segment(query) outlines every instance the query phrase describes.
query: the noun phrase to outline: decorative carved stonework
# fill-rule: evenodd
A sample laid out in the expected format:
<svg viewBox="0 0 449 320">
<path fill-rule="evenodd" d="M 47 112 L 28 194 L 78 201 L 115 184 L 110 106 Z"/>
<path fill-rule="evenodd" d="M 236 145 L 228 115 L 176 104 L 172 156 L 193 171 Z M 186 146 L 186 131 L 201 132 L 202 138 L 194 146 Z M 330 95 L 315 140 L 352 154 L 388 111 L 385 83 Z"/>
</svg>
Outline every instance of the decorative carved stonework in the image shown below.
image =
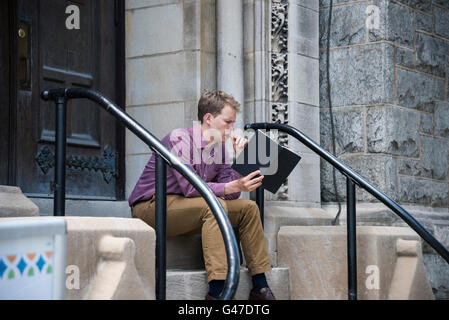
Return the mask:
<svg viewBox="0 0 449 320">
<path fill-rule="evenodd" d="M 271 67 L 272 89 L 272 101 L 279 102 L 287 102 L 288 98 L 288 55 L 287 57 L 288 49 L 288 22 L 287 18 L 288 8 L 288 2 L 283 0 L 272 0 L 271 25 Z"/>
<path fill-rule="evenodd" d="M 97 171 L 101 171 L 104 179 L 106 183 L 110 183 L 112 177 L 117 177 L 118 175 L 117 167 L 118 153 L 112 151 L 110 147 L 106 145 L 103 151 L 103 155 L 101 158 L 97 157 L 75 156 L 71 156 L 67 157 L 66 164 L 67 167 L 75 169 L 85 169 Z M 55 156 L 48 146 L 43 146 L 35 159 L 44 174 L 47 174 L 51 168 L 55 167 Z"/>
<path fill-rule="evenodd" d="M 271 89 L 272 87 L 271 96 L 271 122 L 276 123 L 288 124 L 288 33 L 288 0 L 272 0 L 271 5 Z M 288 200 L 288 179 L 281 187 L 275 196 L 275 200 Z M 282 145 L 288 146 L 288 135 L 284 133 L 279 133 L 278 137 L 278 142 Z"/>
</svg>

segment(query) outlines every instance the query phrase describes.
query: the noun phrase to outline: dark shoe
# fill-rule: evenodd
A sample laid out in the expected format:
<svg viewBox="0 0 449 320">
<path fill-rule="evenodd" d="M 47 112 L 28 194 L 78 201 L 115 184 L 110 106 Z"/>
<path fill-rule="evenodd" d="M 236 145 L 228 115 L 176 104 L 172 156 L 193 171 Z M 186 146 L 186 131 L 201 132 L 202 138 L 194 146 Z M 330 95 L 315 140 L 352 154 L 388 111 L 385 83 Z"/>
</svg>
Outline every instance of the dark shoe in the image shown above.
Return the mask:
<svg viewBox="0 0 449 320">
<path fill-rule="evenodd" d="M 260 290 L 260 294 L 258 294 L 252 291 L 252 290 L 250 291 L 249 300 L 276 300 L 270 288 L 266 287 L 261 289 Z"/>
<path fill-rule="evenodd" d="M 205 299 L 206 300 L 219 300 L 213 297 L 208 294 L 206 294 Z"/>
</svg>

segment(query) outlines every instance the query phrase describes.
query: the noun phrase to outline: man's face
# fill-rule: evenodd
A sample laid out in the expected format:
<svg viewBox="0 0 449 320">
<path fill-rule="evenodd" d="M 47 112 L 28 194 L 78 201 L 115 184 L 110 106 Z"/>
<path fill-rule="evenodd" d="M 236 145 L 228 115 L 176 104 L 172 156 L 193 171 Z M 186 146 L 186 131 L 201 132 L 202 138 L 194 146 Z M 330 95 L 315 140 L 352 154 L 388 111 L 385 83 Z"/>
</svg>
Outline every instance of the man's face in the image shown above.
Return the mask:
<svg viewBox="0 0 449 320">
<path fill-rule="evenodd" d="M 234 109 L 229 105 L 225 105 L 225 106 L 221 111 L 221 113 L 216 116 L 210 115 L 209 122 L 209 128 L 215 130 L 219 132 L 221 136 L 221 141 L 224 142 L 229 138 L 231 133 L 234 129 L 233 126 L 236 120 L 236 113 Z"/>
</svg>

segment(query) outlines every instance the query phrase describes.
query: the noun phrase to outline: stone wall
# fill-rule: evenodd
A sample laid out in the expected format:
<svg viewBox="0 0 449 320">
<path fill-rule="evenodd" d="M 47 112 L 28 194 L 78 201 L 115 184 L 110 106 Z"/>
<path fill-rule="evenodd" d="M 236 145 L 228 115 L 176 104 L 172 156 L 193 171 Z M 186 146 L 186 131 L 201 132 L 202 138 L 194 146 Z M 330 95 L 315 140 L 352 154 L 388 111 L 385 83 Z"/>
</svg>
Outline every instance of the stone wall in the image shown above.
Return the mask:
<svg viewBox="0 0 449 320">
<path fill-rule="evenodd" d="M 330 91 L 335 131 L 336 148 L 335 154 L 344 162 L 357 171 L 390 197 L 401 204 L 445 245 L 449 248 L 448 177 L 449 116 L 448 74 L 449 69 L 449 0 L 383 0 L 355 1 L 333 0 L 329 62 Z M 330 0 L 320 0 L 320 130 L 321 144 L 332 151 L 329 101 L 327 93 L 327 53 L 329 6 Z M 446 262 L 436 255 L 430 247 L 423 243 L 423 258 L 435 296 L 440 299 L 447 299 L 449 295 L 449 276 Z M 357 224 L 372 224 L 401 225 L 396 216 L 385 219 L 385 206 L 372 203 L 375 199 L 367 193 L 357 188 L 357 199 L 365 204 L 358 204 Z M 324 207 L 336 201 L 331 166 L 321 162 L 321 197 Z M 337 172 L 337 183 L 340 200 L 345 201 L 345 178 Z M 363 214 L 363 205 L 373 205 L 369 214 Z M 332 211 L 336 214 L 336 207 L 332 205 Z M 341 222 L 345 223 L 343 211 Z"/>
<path fill-rule="evenodd" d="M 160 139 L 173 129 L 191 126 L 193 120 L 197 120 L 197 104 L 202 91 L 216 89 L 215 0 L 126 0 L 126 111 L 153 134 Z M 128 130 L 126 136 L 126 196 L 128 197 L 151 154 L 150 149 Z"/>
<path fill-rule="evenodd" d="M 336 141 L 336 154 L 346 163 L 361 173 L 389 196 L 403 204 L 414 204 L 444 208 L 448 208 L 448 163 L 449 129 L 448 75 L 449 51 L 449 2 L 424 0 L 420 1 L 398 0 L 350 1 L 334 0 L 330 38 L 329 70 Z M 320 107 L 321 142 L 328 150 L 332 150 L 329 104 L 327 95 L 326 52 L 328 32 L 329 0 L 320 0 Z M 322 162 L 322 201 L 335 201 L 330 167 Z M 341 200 L 345 198 L 344 178 L 337 173 Z M 359 191 L 359 200 L 372 201 L 373 197 Z"/>
</svg>

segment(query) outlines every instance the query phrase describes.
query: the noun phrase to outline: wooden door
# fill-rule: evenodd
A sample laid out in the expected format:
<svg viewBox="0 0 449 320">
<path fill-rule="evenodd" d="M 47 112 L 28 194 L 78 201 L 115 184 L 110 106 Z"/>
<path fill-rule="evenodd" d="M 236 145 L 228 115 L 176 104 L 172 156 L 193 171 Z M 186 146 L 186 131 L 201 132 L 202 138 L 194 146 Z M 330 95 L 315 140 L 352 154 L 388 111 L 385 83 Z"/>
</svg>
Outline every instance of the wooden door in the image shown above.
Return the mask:
<svg viewBox="0 0 449 320">
<path fill-rule="evenodd" d="M 114 0 L 79 0 L 75 1 L 57 0 L 42 0 L 38 1 L 18 0 L 9 2 L 9 6 L 14 5 L 15 19 L 10 34 L 14 37 L 12 54 L 15 67 L 15 91 L 11 118 L 15 129 L 10 128 L 14 138 L 10 140 L 14 147 L 9 159 L 13 164 L 9 166 L 13 173 L 9 183 L 18 185 L 26 195 L 33 197 L 51 197 L 53 193 L 54 170 L 55 112 L 54 103 L 41 101 L 40 92 L 45 89 L 65 87 L 93 88 L 123 107 L 124 94 L 123 67 L 124 60 L 123 23 L 124 1 Z M 93 102 L 85 99 L 69 100 L 67 107 L 67 163 L 66 189 L 68 198 L 119 199 L 124 198 L 124 130 L 118 122 Z M 73 12 L 65 13 L 69 5 L 76 5 L 79 9 L 79 29 L 68 29 L 65 22 Z"/>
</svg>

